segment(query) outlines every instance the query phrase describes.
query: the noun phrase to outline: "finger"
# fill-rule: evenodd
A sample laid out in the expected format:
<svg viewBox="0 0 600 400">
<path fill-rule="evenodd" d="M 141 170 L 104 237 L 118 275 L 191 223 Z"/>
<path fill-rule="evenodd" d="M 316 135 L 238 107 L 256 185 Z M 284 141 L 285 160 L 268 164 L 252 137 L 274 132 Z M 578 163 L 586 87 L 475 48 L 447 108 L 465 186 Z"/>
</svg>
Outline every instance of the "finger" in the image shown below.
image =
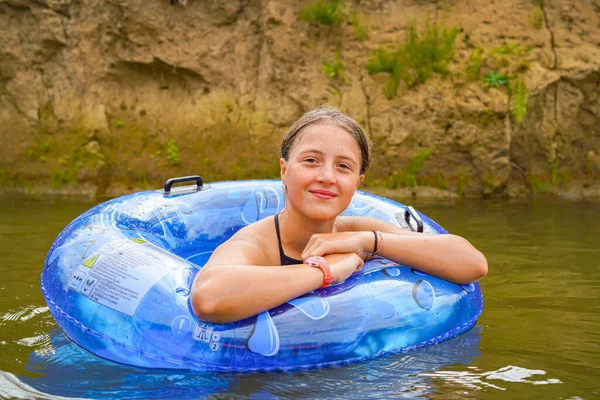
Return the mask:
<svg viewBox="0 0 600 400">
<path fill-rule="evenodd" d="M 305 250 L 309 249 L 315 245 L 315 240 L 316 240 L 314 236 L 312 236 L 309 240 L 305 247 L 303 251 L 307 251 Z"/>
<path fill-rule="evenodd" d="M 326 242 L 322 243 L 319 243 L 314 246 L 306 252 L 307 256 L 306 258 L 314 256 L 323 256 L 329 254 L 335 253 L 336 252 L 334 247 L 332 247 L 330 242 Z M 304 258 L 304 254 L 303 252 L 303 256 Z"/>
<path fill-rule="evenodd" d="M 312 256 L 312 252 L 315 248 L 319 246 L 319 240 L 313 235 L 303 250 L 301 256 L 304 260 L 305 259 L 309 257 Z"/>
<path fill-rule="evenodd" d="M 311 246 L 306 248 L 305 249 L 301 255 L 303 259 L 305 259 L 314 256 L 318 256 L 322 255 L 320 254 L 316 251 L 320 246 L 321 245 L 316 243 Z"/>
</svg>

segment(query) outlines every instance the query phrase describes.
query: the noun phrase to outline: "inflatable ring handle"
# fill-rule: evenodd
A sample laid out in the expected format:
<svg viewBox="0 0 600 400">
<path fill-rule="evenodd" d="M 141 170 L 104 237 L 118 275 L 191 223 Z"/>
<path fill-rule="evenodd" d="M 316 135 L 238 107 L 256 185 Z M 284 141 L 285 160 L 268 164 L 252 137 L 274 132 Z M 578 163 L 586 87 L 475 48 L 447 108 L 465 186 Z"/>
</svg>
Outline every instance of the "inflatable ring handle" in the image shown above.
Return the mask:
<svg viewBox="0 0 600 400">
<path fill-rule="evenodd" d="M 417 225 L 417 232 L 422 233 L 423 233 L 424 227 L 423 222 L 419 215 L 418 214 L 412 206 L 406 206 L 405 210 L 404 217 L 410 228 L 410 218 L 412 215 L 412 218 L 416 221 Z"/>
<path fill-rule="evenodd" d="M 188 176 L 171 178 L 169 179 L 165 182 L 164 191 L 165 194 L 169 194 L 171 190 L 172 185 L 176 183 L 181 183 L 191 181 L 195 181 L 197 185 L 196 190 L 201 190 L 203 186 L 203 182 L 202 178 L 198 175 L 194 175 L 192 176 Z"/>
</svg>

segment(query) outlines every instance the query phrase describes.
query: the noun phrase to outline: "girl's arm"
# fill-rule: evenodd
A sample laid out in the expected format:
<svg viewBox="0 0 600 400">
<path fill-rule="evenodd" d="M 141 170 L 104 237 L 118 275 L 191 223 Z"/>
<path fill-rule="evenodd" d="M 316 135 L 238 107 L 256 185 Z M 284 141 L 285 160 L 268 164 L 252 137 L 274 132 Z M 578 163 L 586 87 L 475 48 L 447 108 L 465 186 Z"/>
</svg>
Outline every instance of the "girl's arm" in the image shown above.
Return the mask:
<svg viewBox="0 0 600 400">
<path fill-rule="evenodd" d="M 253 241 L 232 238 L 217 248 L 205 266 L 198 273 L 194 280 L 191 291 L 191 303 L 193 311 L 201 320 L 214 323 L 228 323 L 249 317 L 270 309 L 318 288 L 323 284 L 323 273 L 320 269 L 307 266 L 303 264 L 284 266 L 268 266 L 260 265 L 260 260 L 265 260 L 264 253 Z M 336 282 L 340 282 L 344 280 L 362 265 L 362 260 L 355 253 L 330 255 L 326 257 Z"/>
<path fill-rule="evenodd" d="M 485 256 L 462 237 L 449 234 L 437 235 L 404 231 L 399 227 L 374 218 L 358 217 L 348 218 L 341 228 L 347 232 L 315 235 L 311 239 L 302 254 L 302 258 L 339 252 L 372 253 L 375 242 L 373 230 L 381 232 L 377 242 L 383 240 L 378 255 L 402 265 L 406 265 L 427 273 L 455 283 L 464 283 L 478 281 L 488 273 L 488 265 Z"/>
</svg>

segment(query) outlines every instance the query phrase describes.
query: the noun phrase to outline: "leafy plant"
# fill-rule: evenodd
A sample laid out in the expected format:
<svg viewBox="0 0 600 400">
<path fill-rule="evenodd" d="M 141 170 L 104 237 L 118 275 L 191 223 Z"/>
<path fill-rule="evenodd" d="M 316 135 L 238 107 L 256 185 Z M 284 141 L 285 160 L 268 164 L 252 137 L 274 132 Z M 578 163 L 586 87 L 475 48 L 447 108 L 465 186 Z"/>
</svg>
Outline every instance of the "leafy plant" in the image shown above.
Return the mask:
<svg viewBox="0 0 600 400">
<path fill-rule="evenodd" d="M 179 154 L 179 149 L 176 144 L 174 139 L 169 139 L 168 141 L 167 152 L 167 157 L 171 165 L 174 166 L 180 165 L 181 161 Z"/>
<path fill-rule="evenodd" d="M 335 27 L 340 25 L 343 19 L 343 10 L 344 6 L 342 0 L 318 0 L 317 2 L 303 6 L 300 12 L 299 17 L 300 20 L 311 24 L 329 26 Z"/>
<path fill-rule="evenodd" d="M 483 81 L 485 88 L 494 87 L 507 86 L 509 77 L 504 74 L 500 74 L 497 69 L 485 75 Z"/>
<path fill-rule="evenodd" d="M 125 125 L 124 124 L 122 120 L 118 120 L 114 121 L 114 127 L 117 128 L 121 128 Z"/>
<path fill-rule="evenodd" d="M 440 30 L 437 26 L 427 25 L 424 34 L 420 38 L 414 25 L 410 25 L 406 41 L 395 50 L 383 47 L 379 47 L 375 53 L 368 61 L 366 67 L 370 74 L 386 73 L 390 74 L 390 78 L 384 87 L 384 91 L 387 97 L 391 98 L 395 96 L 400 82 L 404 81 L 409 88 L 425 82 L 434 72 L 446 77 L 449 73 L 448 64 L 454 57 L 454 43 L 458 33 L 458 28 Z"/>
</svg>

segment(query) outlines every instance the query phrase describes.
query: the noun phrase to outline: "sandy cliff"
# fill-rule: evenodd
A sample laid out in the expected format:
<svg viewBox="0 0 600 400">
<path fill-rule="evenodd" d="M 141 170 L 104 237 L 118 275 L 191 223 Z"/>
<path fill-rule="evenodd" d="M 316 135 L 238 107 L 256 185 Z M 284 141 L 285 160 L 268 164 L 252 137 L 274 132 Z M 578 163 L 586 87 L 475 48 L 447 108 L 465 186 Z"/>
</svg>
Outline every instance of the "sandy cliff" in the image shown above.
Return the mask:
<svg viewBox="0 0 600 400">
<path fill-rule="evenodd" d="M 208 180 L 278 177 L 278 143 L 286 128 L 305 111 L 325 102 L 341 108 L 363 124 L 371 136 L 376 157 L 367 184 L 423 193 L 485 196 L 554 193 L 573 196 L 599 196 L 600 173 L 600 2 L 591 0 L 437 1 L 415 0 L 346 2 L 339 26 L 330 27 L 299 20 L 302 4 L 297 1 L 250 1 L 0 0 L 0 141 L 0 184 L 5 191 L 18 190 L 111 194 L 158 186 L 167 177 L 198 173 Z M 370 74 L 365 66 L 381 46 L 394 48 L 405 43 L 411 25 L 420 33 L 433 26 L 459 29 L 447 74 L 434 73 L 426 82 L 414 85 L 400 82 L 396 96 L 384 95 L 390 74 Z M 526 112 L 520 119 L 515 112 L 517 80 L 526 86 Z M 488 81 L 494 71 L 511 77 L 505 85 Z"/>
</svg>

